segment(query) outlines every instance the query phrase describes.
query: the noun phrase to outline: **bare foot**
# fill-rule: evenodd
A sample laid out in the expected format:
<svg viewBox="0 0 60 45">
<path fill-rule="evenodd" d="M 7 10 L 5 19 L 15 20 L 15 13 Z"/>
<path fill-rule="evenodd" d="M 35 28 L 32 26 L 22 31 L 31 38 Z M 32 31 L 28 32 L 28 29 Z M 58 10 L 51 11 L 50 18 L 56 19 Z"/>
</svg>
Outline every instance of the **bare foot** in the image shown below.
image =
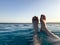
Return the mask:
<svg viewBox="0 0 60 45">
<path fill-rule="evenodd" d="M 52 44 L 55 45 L 60 45 L 60 38 L 58 36 L 54 34 L 50 31 L 49 30 L 47 27 L 46 22 L 46 16 L 43 14 L 42 14 L 40 19 L 41 25 L 41 30 L 39 31 L 44 32 L 45 32 L 46 35 L 47 33 L 48 38 L 46 39 L 50 42 L 56 42 Z"/>
<path fill-rule="evenodd" d="M 34 33 L 37 34 L 38 30 L 38 21 L 39 23 L 38 18 L 39 17 L 35 16 L 32 18 L 33 27 L 34 29 Z"/>
<path fill-rule="evenodd" d="M 44 30 L 46 27 L 46 16 L 43 14 L 42 13 L 40 19 L 41 27 L 40 31 L 44 31 Z"/>
<path fill-rule="evenodd" d="M 41 23 L 46 23 L 46 16 L 43 14 L 42 13 L 40 20 Z"/>
<path fill-rule="evenodd" d="M 35 15 L 32 19 L 32 24 L 35 20 L 38 24 L 39 20 L 38 22 L 38 17 L 36 16 Z"/>
<path fill-rule="evenodd" d="M 41 42 L 38 35 L 38 24 L 39 20 L 38 22 L 38 17 L 34 16 L 32 19 L 33 29 L 34 27 L 34 31 L 33 42 L 34 40 L 33 44 L 36 45 L 41 45 Z"/>
</svg>

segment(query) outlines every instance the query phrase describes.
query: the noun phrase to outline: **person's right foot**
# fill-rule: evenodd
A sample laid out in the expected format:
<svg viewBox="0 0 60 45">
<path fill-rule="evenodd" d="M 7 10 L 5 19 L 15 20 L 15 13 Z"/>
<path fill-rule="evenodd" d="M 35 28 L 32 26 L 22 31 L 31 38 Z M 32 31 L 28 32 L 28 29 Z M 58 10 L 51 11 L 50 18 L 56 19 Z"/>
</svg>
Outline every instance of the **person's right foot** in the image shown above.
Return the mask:
<svg viewBox="0 0 60 45">
<path fill-rule="evenodd" d="M 56 36 L 54 35 L 56 34 L 54 34 L 48 30 L 48 29 L 46 25 L 46 19 L 45 15 L 41 15 L 40 21 L 41 23 L 41 27 L 40 31 L 44 31 L 49 37 L 58 38 L 60 37 Z"/>
<path fill-rule="evenodd" d="M 40 18 L 40 22 L 45 24 L 46 22 L 46 17 L 43 13 Z"/>
<path fill-rule="evenodd" d="M 40 21 L 41 27 L 40 31 L 44 31 L 46 27 L 46 17 L 43 13 L 40 18 Z"/>
</svg>

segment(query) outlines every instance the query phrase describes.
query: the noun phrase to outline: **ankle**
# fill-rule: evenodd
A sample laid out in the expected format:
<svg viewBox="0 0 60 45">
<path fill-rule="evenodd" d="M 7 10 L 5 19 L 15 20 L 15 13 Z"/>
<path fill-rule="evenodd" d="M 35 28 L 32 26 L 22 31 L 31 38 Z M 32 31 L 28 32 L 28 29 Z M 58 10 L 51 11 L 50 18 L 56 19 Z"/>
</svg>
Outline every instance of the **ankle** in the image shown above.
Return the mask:
<svg viewBox="0 0 60 45">
<path fill-rule="evenodd" d="M 47 27 L 46 23 L 41 23 L 41 29 L 46 29 Z"/>
<path fill-rule="evenodd" d="M 46 23 L 43 23 L 42 21 L 41 26 L 42 27 L 46 27 Z"/>
</svg>

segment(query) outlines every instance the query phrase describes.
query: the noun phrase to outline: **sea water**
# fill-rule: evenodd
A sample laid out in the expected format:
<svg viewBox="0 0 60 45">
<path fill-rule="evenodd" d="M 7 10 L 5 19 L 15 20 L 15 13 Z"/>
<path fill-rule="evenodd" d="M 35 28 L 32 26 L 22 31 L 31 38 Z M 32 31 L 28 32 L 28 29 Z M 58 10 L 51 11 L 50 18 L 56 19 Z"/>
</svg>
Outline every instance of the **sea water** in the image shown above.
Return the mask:
<svg viewBox="0 0 60 45">
<path fill-rule="evenodd" d="M 33 40 L 34 30 L 32 24 L 27 23 L 23 24 L 25 23 L 1 23 L 0 26 L 0 45 L 33 45 Z M 59 36 L 60 38 L 60 24 L 47 24 L 48 29 L 53 33 Z M 41 34 L 43 35 L 43 39 L 44 41 L 42 45 L 52 45 L 50 44 L 46 41 L 45 35 Z M 39 29 L 38 31 L 39 37 L 41 35 L 40 30 L 40 24 L 38 25 Z"/>
</svg>

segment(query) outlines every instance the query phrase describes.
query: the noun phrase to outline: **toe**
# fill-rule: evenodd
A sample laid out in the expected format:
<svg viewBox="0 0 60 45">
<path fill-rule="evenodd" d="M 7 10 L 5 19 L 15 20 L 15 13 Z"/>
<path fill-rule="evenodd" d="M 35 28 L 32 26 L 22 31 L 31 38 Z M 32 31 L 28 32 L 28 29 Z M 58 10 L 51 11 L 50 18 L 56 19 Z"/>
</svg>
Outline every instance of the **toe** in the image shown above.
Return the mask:
<svg viewBox="0 0 60 45">
<path fill-rule="evenodd" d="M 40 18 L 40 22 L 45 23 L 46 19 L 46 16 L 42 14 Z"/>
<path fill-rule="evenodd" d="M 35 16 L 32 18 L 32 22 L 37 21 L 38 23 L 38 18 L 39 17 Z"/>
<path fill-rule="evenodd" d="M 46 16 L 43 14 L 41 14 L 41 19 L 46 20 Z"/>
</svg>

